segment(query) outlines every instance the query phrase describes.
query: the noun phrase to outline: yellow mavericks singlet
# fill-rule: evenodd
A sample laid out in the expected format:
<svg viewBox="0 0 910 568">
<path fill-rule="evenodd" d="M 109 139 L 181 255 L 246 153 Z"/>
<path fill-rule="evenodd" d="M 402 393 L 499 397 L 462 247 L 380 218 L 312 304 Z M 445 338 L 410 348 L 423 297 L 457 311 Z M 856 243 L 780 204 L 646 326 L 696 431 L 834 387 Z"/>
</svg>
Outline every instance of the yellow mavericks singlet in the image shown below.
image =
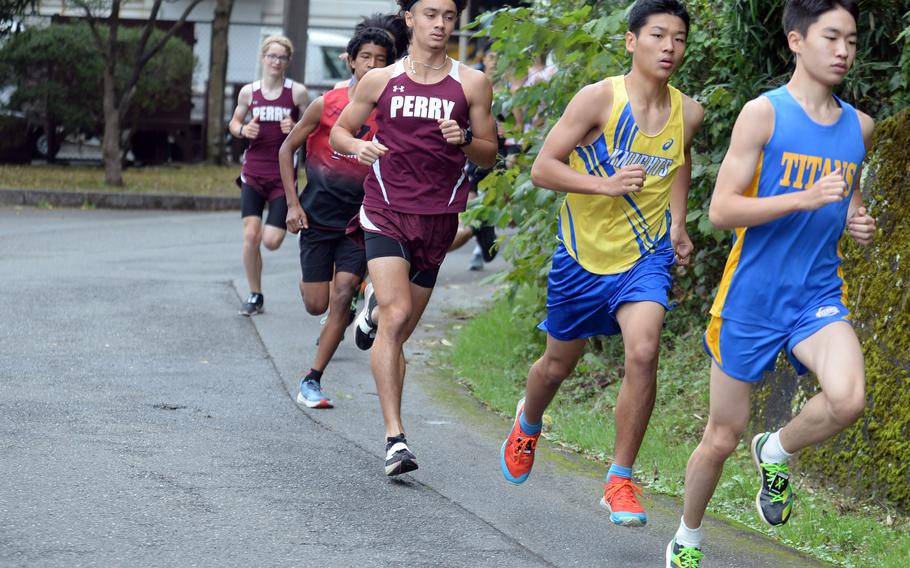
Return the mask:
<svg viewBox="0 0 910 568">
<path fill-rule="evenodd" d="M 611 77 L 613 89 L 613 102 L 610 116 L 601 136 L 590 145 L 577 147 L 570 157 L 570 166 L 581 172 L 603 177 L 611 176 L 623 166 L 642 163 L 646 171 L 646 182 L 640 192 L 617 197 L 568 193 L 560 213 L 558 237 L 572 257 L 589 272 L 600 274 L 614 274 L 628 271 L 638 259 L 654 250 L 670 232 L 670 191 L 678 169 L 685 164 L 685 147 L 682 93 L 669 85 L 671 108 L 669 120 L 660 132 L 652 136 L 640 131 L 633 116 L 623 76 Z"/>
</svg>

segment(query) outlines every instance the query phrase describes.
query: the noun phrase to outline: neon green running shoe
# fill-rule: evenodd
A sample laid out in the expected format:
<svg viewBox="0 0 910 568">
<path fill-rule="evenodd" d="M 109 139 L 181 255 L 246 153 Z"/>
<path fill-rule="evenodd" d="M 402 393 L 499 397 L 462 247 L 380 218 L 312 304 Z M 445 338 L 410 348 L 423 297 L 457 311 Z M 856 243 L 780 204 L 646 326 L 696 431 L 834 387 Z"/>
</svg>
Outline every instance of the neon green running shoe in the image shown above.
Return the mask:
<svg viewBox="0 0 910 568">
<path fill-rule="evenodd" d="M 771 433 L 765 432 L 754 437 L 751 444 L 752 457 L 761 478 L 761 486 L 756 497 L 756 507 L 761 518 L 770 525 L 777 526 L 787 523 L 791 515 L 794 498 L 794 494 L 790 485 L 790 473 L 787 463 L 769 463 L 761 461 L 761 451 Z"/>
<path fill-rule="evenodd" d="M 700 549 L 695 547 L 688 547 L 677 543 L 675 537 L 668 545 L 666 552 L 666 568 L 700 568 L 704 555 Z"/>
</svg>

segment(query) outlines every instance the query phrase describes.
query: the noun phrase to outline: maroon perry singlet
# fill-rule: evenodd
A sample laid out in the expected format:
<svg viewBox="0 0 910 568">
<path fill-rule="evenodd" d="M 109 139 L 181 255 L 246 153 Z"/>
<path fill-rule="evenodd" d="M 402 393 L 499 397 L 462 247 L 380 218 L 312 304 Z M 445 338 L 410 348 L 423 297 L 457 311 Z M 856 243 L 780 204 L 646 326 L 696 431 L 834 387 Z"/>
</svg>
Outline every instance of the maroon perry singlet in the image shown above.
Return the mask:
<svg viewBox="0 0 910 568">
<path fill-rule="evenodd" d="M 280 178 L 280 172 L 278 160 L 278 152 L 287 135 L 281 131 L 280 122 L 284 116 L 290 116 L 296 124 L 299 119 L 299 110 L 293 99 L 292 86 L 294 82 L 290 79 L 286 79 L 281 93 L 276 99 L 266 99 L 261 90 L 261 81 L 252 82 L 252 97 L 250 108 L 253 118 L 258 118 L 260 128 L 258 137 L 251 140 L 245 155 L 242 171 L 242 175 L 256 176 L 262 178 Z"/>
<path fill-rule="evenodd" d="M 309 136 L 306 143 L 306 161 L 307 185 L 299 200 L 310 222 L 321 227 L 344 229 L 363 203 L 363 182 L 371 167 L 359 163 L 355 156 L 338 153 L 331 148 L 329 141 L 330 131 L 343 109 L 349 104 L 348 86 L 331 90 L 323 94 L 323 110 L 318 126 Z M 372 139 L 377 131 L 374 114 L 370 114 L 357 136 L 362 139 Z"/>
<path fill-rule="evenodd" d="M 450 72 L 445 78 L 435 84 L 420 84 L 407 77 L 402 59 L 394 65 L 391 78 L 377 101 L 375 121 L 379 131 L 374 139 L 388 148 L 388 152 L 375 162 L 364 183 L 364 207 L 390 210 L 403 213 L 429 215 L 461 212 L 465 210 L 469 185 L 464 169 L 466 158 L 461 148 L 446 142 L 439 128 L 438 119 L 454 119 L 463 129 L 469 125 L 468 105 L 459 76 L 459 62 L 452 60 Z"/>
</svg>

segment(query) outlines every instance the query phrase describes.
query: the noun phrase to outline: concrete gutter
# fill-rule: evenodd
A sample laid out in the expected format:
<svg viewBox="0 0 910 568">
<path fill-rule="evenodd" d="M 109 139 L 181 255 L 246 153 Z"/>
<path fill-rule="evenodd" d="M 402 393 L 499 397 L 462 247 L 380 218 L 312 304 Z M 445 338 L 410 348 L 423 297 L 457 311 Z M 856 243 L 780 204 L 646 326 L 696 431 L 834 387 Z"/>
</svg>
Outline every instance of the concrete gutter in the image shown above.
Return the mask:
<svg viewBox="0 0 910 568">
<path fill-rule="evenodd" d="M 171 194 L 139 193 L 118 193 L 95 191 L 71 191 L 15 189 L 0 189 L 0 205 L 13 206 L 34 206 L 71 207 L 75 208 L 88 207 L 116 209 L 148 209 L 210 211 L 240 210 L 240 196 L 234 197 L 202 196 Z"/>
</svg>

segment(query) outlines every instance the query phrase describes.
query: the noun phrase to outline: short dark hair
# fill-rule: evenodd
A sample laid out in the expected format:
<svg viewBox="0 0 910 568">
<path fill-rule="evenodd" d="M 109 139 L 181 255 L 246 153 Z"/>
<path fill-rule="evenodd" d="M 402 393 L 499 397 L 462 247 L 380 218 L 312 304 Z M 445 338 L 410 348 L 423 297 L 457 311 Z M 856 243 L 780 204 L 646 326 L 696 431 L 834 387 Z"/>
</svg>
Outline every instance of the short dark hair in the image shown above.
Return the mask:
<svg viewBox="0 0 910 568">
<path fill-rule="evenodd" d="M 855 0 L 787 0 L 782 21 L 785 34 L 795 30 L 803 36 L 807 35 L 809 27 L 815 23 L 823 14 L 835 9 L 842 8 L 846 10 L 853 16 L 854 20 L 858 22 L 860 13 L 859 3 Z"/>
<path fill-rule="evenodd" d="M 347 46 L 348 62 L 352 65 L 360 50 L 365 44 L 372 43 L 377 45 L 385 49 L 387 53 L 387 62 L 392 63 L 396 58 L 396 49 L 389 34 L 385 29 L 371 27 L 362 29 L 352 37 Z"/>
<path fill-rule="evenodd" d="M 646 23 L 650 16 L 660 14 L 668 14 L 679 17 L 685 24 L 687 35 L 690 28 L 690 16 L 685 6 L 678 0 L 637 0 L 629 12 L 629 31 L 638 36 L 641 29 Z"/>
<path fill-rule="evenodd" d="M 391 37 L 394 44 L 395 55 L 389 59 L 393 60 L 407 52 L 409 44 L 409 31 L 403 18 L 398 14 L 389 14 L 375 13 L 371 15 L 363 17 L 362 21 L 355 26 L 354 31 L 355 35 L 368 28 L 378 28 L 387 32 Z"/>
<path fill-rule="evenodd" d="M 420 0 L 397 0 L 397 2 L 400 7 L 402 12 L 408 11 Z M 465 6 L 465 0 L 452 0 L 456 7 L 456 12 L 460 14 L 463 10 Z"/>
</svg>

